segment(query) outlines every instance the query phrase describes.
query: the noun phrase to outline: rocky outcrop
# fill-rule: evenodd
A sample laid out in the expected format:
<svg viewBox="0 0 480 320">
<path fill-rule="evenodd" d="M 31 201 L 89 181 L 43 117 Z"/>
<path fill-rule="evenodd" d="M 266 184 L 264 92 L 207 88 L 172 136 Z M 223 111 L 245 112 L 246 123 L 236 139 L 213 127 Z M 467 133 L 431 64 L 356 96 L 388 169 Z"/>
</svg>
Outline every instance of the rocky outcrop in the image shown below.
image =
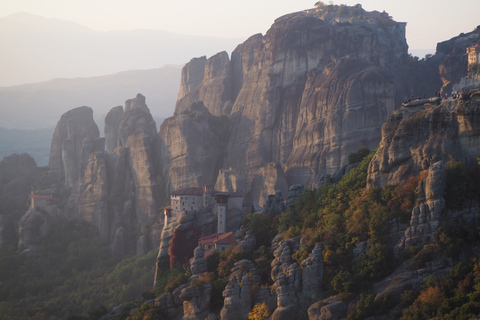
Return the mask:
<svg viewBox="0 0 480 320">
<path fill-rule="evenodd" d="M 253 252 L 256 246 L 256 241 L 254 233 L 252 230 L 247 230 L 244 238 L 240 241 L 238 243 L 231 252 L 247 251 L 245 252 Z"/>
<path fill-rule="evenodd" d="M 302 272 L 302 294 L 304 298 L 315 300 L 321 299 L 322 295 L 323 266 L 323 257 L 321 248 L 320 244 L 316 244 L 313 250 L 310 254 L 308 258 L 301 262 Z"/>
<path fill-rule="evenodd" d="M 156 125 L 145 102 L 145 97 L 139 94 L 134 99 L 126 100 L 124 111 L 119 107 L 112 109 L 106 119 L 106 126 L 108 135 L 110 154 L 104 151 L 104 140 L 87 137 L 82 140 L 79 173 L 66 207 L 66 216 L 71 219 L 75 218 L 88 222 L 97 228 L 101 236 L 109 241 L 114 257 L 120 258 L 131 252 L 148 252 L 152 247 L 160 245 L 161 225 L 163 228 L 163 219 L 159 216 L 161 189 L 158 183 L 157 165 L 159 148 L 157 142 Z M 64 122 L 72 123 L 81 122 L 75 108 L 62 117 L 70 120 L 59 121 L 57 132 L 61 132 Z M 139 229 L 148 224 L 150 233 L 137 235 Z M 73 171 L 65 173 L 69 184 L 74 180 Z M 85 107 L 80 112 L 87 113 L 92 110 Z M 75 167 L 66 166 L 66 171 Z M 70 157 L 73 164 L 75 157 Z M 78 118 L 71 118 L 76 114 Z M 72 138 L 67 138 L 73 141 L 77 141 Z"/>
<path fill-rule="evenodd" d="M 430 166 L 427 178 L 421 181 L 417 190 L 417 200 L 420 204 L 413 208 L 410 222 L 410 226 L 406 229 L 404 238 L 402 238 L 397 246 L 402 250 L 409 247 L 414 246 L 422 247 L 428 243 L 434 242 L 435 234 L 440 224 L 441 214 L 445 207 L 445 201 L 444 196 L 446 184 L 445 166 L 442 160 Z"/>
<path fill-rule="evenodd" d="M 347 313 L 347 304 L 338 297 L 334 296 L 311 305 L 308 310 L 308 320 L 335 320 L 344 319 Z"/>
<path fill-rule="evenodd" d="M 192 273 L 192 275 L 196 275 L 201 274 L 207 271 L 207 267 L 206 260 L 204 257 L 205 251 L 202 244 L 200 243 L 196 249 L 194 251 L 194 259 L 191 264 L 190 268 Z"/>
<path fill-rule="evenodd" d="M 91 153 L 82 179 L 78 181 L 72 191 L 67 207 L 65 211 L 68 218 L 77 218 L 91 224 L 97 228 L 101 237 L 109 240 L 110 231 L 108 209 L 108 185 L 107 172 L 104 153 L 100 152 Z"/>
<path fill-rule="evenodd" d="M 208 109 L 212 115 L 219 116 L 224 114 L 229 115 L 233 104 L 231 100 L 232 92 L 232 87 L 231 68 L 229 58 L 227 52 L 221 52 L 206 60 L 205 57 L 198 59 L 194 59 L 185 66 L 182 72 L 182 79 L 181 86 L 175 110 L 177 114 L 188 111 L 192 103 L 199 101 L 208 101 L 209 105 Z M 200 68 L 204 66 L 203 70 Z"/>
<path fill-rule="evenodd" d="M 229 282 L 222 294 L 224 298 L 224 305 L 220 313 L 221 319 L 224 320 L 236 320 L 247 319 L 254 299 L 252 296 L 252 287 L 260 284 L 260 278 L 257 273 L 253 262 L 248 260 L 243 260 L 236 262 L 229 277 Z"/>
<path fill-rule="evenodd" d="M 214 185 L 217 178 L 218 171 L 222 167 L 222 163 L 226 141 L 228 135 L 226 118 L 212 116 L 202 103 L 200 102 L 191 105 L 189 109 L 181 114 L 167 119 L 162 123 L 159 134 L 161 147 L 160 148 L 162 172 L 162 176 L 166 179 L 167 190 L 172 191 L 177 190 L 181 188 L 193 186 Z"/>
<path fill-rule="evenodd" d="M 283 200 L 282 194 L 280 190 L 277 190 L 276 194 L 272 194 L 268 195 L 268 196 L 265 203 L 264 202 L 263 210 L 264 214 L 267 214 L 273 216 L 281 214 L 285 209 L 285 204 Z"/>
<path fill-rule="evenodd" d="M 446 163 L 451 160 L 460 160 L 469 165 L 477 162 L 476 158 L 480 152 L 480 145 L 478 141 L 480 137 L 480 125 L 476 120 L 480 114 L 480 90 L 474 90 L 464 94 L 461 99 L 453 100 L 445 100 L 439 105 L 431 104 L 412 108 L 404 107 L 395 112 L 385 123 L 382 127 L 382 138 L 379 147 L 368 168 L 367 186 L 391 184 L 392 185 L 401 185 L 411 176 L 416 176 L 423 170 L 427 170 L 435 163 L 442 160 Z"/>
<path fill-rule="evenodd" d="M 220 169 L 217 178 L 214 189 L 217 190 L 226 192 L 231 191 L 238 192 L 244 194 L 247 189 L 246 176 L 244 172 L 239 171 L 229 168 L 231 169 Z"/>
<path fill-rule="evenodd" d="M 205 319 L 208 315 L 208 308 L 212 290 L 212 286 L 210 283 L 206 283 L 199 286 L 190 287 L 186 287 L 182 289 L 179 297 L 183 302 L 183 306 L 184 314 L 181 320 L 188 320 Z"/>
<path fill-rule="evenodd" d="M 0 248 L 4 246 L 6 246 L 10 245 L 14 243 L 16 239 L 15 227 L 13 218 L 10 215 L 6 214 L 0 214 Z"/>
<path fill-rule="evenodd" d="M 104 120 L 104 133 L 105 139 L 106 149 L 109 153 L 113 152 L 118 145 L 118 133 L 121 122 L 124 114 L 122 106 L 118 106 L 111 109 L 107 114 Z"/>
<path fill-rule="evenodd" d="M 293 185 L 289 187 L 288 195 L 287 197 L 286 204 L 286 208 L 288 208 L 293 205 L 300 195 L 300 194 L 304 192 L 304 186 L 300 184 L 296 184 L 298 185 Z"/>
<path fill-rule="evenodd" d="M 25 153 L 21 154 L 13 154 L 9 156 L 3 158 L 0 162 L 0 182 L 9 182 L 14 179 L 22 177 L 23 178 L 30 177 L 38 173 L 39 170 L 35 161 L 29 154 Z"/>
<path fill-rule="evenodd" d="M 27 247 L 31 245 L 34 241 L 44 236 L 52 226 L 52 220 L 48 213 L 41 210 L 35 210 L 29 209 L 25 214 L 20 221 L 19 230 L 19 240 L 18 247 Z"/>
<path fill-rule="evenodd" d="M 468 64 L 468 58 L 466 54 L 466 48 L 480 42 L 480 28 L 477 28 L 471 32 L 463 33 L 458 36 L 446 41 L 441 42 L 437 44 L 436 54 L 439 58 L 439 72 L 442 83 L 442 95 L 448 94 L 449 97 L 454 84 L 459 82 L 461 78 L 467 74 Z"/>
<path fill-rule="evenodd" d="M 348 154 L 363 146 L 375 148 L 381 137 L 381 125 L 407 95 L 402 67 L 408 56 L 403 25 L 390 20 L 388 27 L 375 21 L 357 21 L 352 24 L 339 24 L 330 16 L 307 11 L 284 16 L 276 20 L 265 36 L 255 35 L 233 50 L 230 61 L 224 51 L 208 59 L 204 57 L 195 59 L 185 66 L 175 116 L 163 122 L 159 135 L 164 142 L 162 150 L 163 177 L 170 177 L 169 190 L 189 185 L 213 184 L 220 169 L 233 170 L 244 173 L 246 202 L 263 203 L 268 195 L 279 189 L 287 195 L 288 185 L 301 184 L 315 188 L 321 176 L 334 171 L 348 162 Z M 212 115 L 228 115 L 229 131 L 222 134 L 222 144 L 225 149 L 215 147 L 210 157 L 202 156 L 204 148 L 219 145 L 202 123 L 202 116 L 190 109 L 197 103 L 202 103 Z M 219 184 L 225 185 L 225 177 L 221 177 Z M 199 137 L 205 137 L 203 146 Z M 267 172 L 270 168 L 276 172 Z"/>
<path fill-rule="evenodd" d="M 279 274 L 286 273 L 293 261 L 291 257 L 294 252 L 300 250 L 300 237 L 295 238 L 287 240 L 282 240 L 281 236 L 276 236 L 272 242 L 272 248 L 274 256 L 274 259 L 271 264 L 271 277 L 273 281 L 276 281 Z"/>
<path fill-rule="evenodd" d="M 299 313 L 298 300 L 295 292 L 299 289 L 301 282 L 300 277 L 300 273 L 298 269 L 298 265 L 295 263 L 290 265 L 286 272 L 279 274 L 276 281 L 277 289 L 277 308 L 272 314 L 272 320 L 277 320 L 296 319 Z"/>
<path fill-rule="evenodd" d="M 63 114 L 56 126 L 51 145 L 49 163 L 49 168 L 63 170 L 65 174 L 65 184 L 70 188 L 81 177 L 90 153 L 96 151 L 104 151 L 104 139 L 99 139 L 99 130 L 93 119 L 93 109 L 84 106 L 73 109 Z"/>
</svg>

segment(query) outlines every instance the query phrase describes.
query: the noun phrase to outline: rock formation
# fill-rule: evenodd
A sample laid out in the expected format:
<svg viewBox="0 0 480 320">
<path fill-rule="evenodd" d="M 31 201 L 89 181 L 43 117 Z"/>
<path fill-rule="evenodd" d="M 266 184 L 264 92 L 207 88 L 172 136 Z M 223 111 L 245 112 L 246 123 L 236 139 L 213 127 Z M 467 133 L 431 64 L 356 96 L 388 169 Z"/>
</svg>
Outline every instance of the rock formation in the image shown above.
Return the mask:
<svg viewBox="0 0 480 320">
<path fill-rule="evenodd" d="M 454 84 L 460 81 L 461 78 L 466 75 L 467 72 L 468 58 L 466 54 L 466 48 L 478 43 L 480 39 L 480 28 L 477 28 L 471 32 L 463 33 L 458 36 L 446 41 L 441 42 L 437 44 L 436 56 L 438 56 L 439 64 L 438 69 L 440 74 L 440 78 L 442 82 L 442 94 L 450 96 Z"/>
<path fill-rule="evenodd" d="M 98 228 L 100 235 L 108 240 L 112 246 L 112 253 L 119 258 L 130 252 L 136 252 L 137 248 L 142 252 L 149 251 L 152 247 L 160 244 L 161 226 L 159 231 L 158 224 L 163 225 L 162 216 L 158 222 L 159 214 L 161 190 L 157 181 L 157 169 L 158 151 L 156 125 L 142 95 L 138 94 L 135 98 L 126 101 L 124 111 L 118 107 L 111 110 L 106 119 L 109 149 L 115 149 L 110 154 L 104 151 L 104 139 L 94 139 L 88 136 L 83 139 L 82 143 L 79 166 L 65 167 L 68 183 L 74 183 L 66 208 L 66 216 L 86 221 Z M 92 110 L 86 107 L 79 110 L 75 109 L 66 113 L 57 126 L 57 132 L 61 133 L 65 121 L 74 128 L 73 124 L 85 122 L 85 114 Z M 151 234 L 141 234 L 137 239 L 137 232 L 140 227 L 150 223 Z M 79 173 L 75 181 L 73 172 L 75 167 Z M 69 139 L 76 145 L 76 138 L 80 133 Z M 76 158 L 72 156 L 69 163 L 74 163 Z M 56 158 L 51 156 L 52 164 Z M 81 132 L 87 130 L 83 126 Z M 118 122 L 121 112 L 122 118 Z M 140 239 L 142 245 L 138 246 Z"/>
<path fill-rule="evenodd" d="M 77 180 L 81 177 L 90 153 L 96 151 L 104 151 L 104 139 L 99 139 L 99 130 L 93 119 L 93 109 L 84 106 L 73 109 L 65 113 L 58 122 L 53 136 L 51 145 L 49 163 L 49 168 L 63 170 L 65 174 L 65 183 L 67 187 L 72 187 Z"/>
<path fill-rule="evenodd" d="M 182 289 L 179 297 L 183 302 L 183 306 L 184 314 L 182 320 L 188 320 L 205 319 L 208 315 L 208 308 L 212 290 L 212 285 L 209 283 L 199 285 L 193 287 L 189 286 Z"/>
<path fill-rule="evenodd" d="M 287 197 L 286 204 L 286 208 L 287 208 L 294 204 L 295 202 L 298 198 L 300 194 L 304 192 L 304 186 L 300 184 L 296 185 L 293 185 L 289 187 L 288 195 Z"/>
<path fill-rule="evenodd" d="M 301 184 L 314 188 L 323 174 L 333 172 L 348 162 L 348 154 L 363 146 L 375 148 L 381 136 L 380 126 L 407 95 L 402 67 L 408 57 L 403 24 L 390 21 L 389 28 L 377 22 L 360 20 L 348 25 L 335 22 L 331 15 L 324 15 L 320 12 L 306 11 L 284 16 L 276 20 L 266 35 L 255 35 L 233 50 L 230 61 L 225 51 L 208 59 L 204 57 L 194 59 L 183 68 L 181 87 L 174 117 L 167 119 L 162 125 L 159 134 L 163 142 L 162 153 L 163 176 L 168 180 L 166 189 L 170 190 L 189 185 L 214 184 L 221 168 L 244 173 L 246 185 L 245 192 L 247 202 L 263 203 L 268 195 L 279 189 L 286 195 L 288 185 Z M 215 136 L 205 123 L 210 115 L 228 117 L 229 130 Z M 224 177 L 218 178 L 219 185 L 225 186 Z M 275 168 L 275 173 L 263 171 Z M 203 111 L 203 105 L 210 113 Z"/>
<path fill-rule="evenodd" d="M 20 221 L 19 230 L 19 247 L 27 247 L 31 245 L 35 240 L 44 236 L 51 227 L 52 220 L 48 213 L 41 210 L 37 210 L 29 209 L 25 214 Z"/>
<path fill-rule="evenodd" d="M 260 283 L 260 279 L 256 271 L 254 262 L 247 260 L 242 260 L 235 263 L 235 264 L 229 277 L 229 282 L 222 294 L 224 298 L 224 305 L 220 314 L 222 320 L 236 320 L 247 319 L 254 299 L 252 296 L 252 287 Z"/>
<path fill-rule="evenodd" d="M 32 176 L 38 173 L 38 169 L 37 165 L 35 161 L 29 154 L 24 153 L 22 154 L 13 154 L 9 156 L 3 158 L 0 162 L 0 182 L 8 182 L 16 178 L 20 177 L 24 178 Z"/>
<path fill-rule="evenodd" d="M 233 253 L 240 251 L 253 252 L 256 246 L 256 240 L 254 234 L 254 232 L 250 230 L 247 230 L 244 238 L 240 241 L 238 243 L 231 252 L 235 252 Z"/>
<path fill-rule="evenodd" d="M 160 148 L 162 171 L 162 175 L 166 180 L 167 186 L 167 190 L 173 191 L 181 188 L 193 186 L 214 185 L 217 177 L 218 171 L 222 166 L 222 158 L 226 142 L 227 132 L 227 118 L 212 116 L 202 103 L 198 102 L 190 106 L 189 109 L 174 117 L 168 118 L 162 123 L 159 134 L 161 147 Z"/>
<path fill-rule="evenodd" d="M 196 275 L 201 274 L 207 271 L 207 266 L 206 261 L 204 257 L 205 251 L 202 244 L 199 244 L 197 248 L 194 251 L 194 259 L 191 264 L 190 268 L 192 272 L 193 275 Z"/>
<path fill-rule="evenodd" d="M 113 152 L 118 145 L 118 133 L 121 122 L 123 118 L 123 106 L 118 106 L 111 109 L 107 114 L 104 121 L 104 129 L 106 149 L 109 153 Z"/>
<path fill-rule="evenodd" d="M 422 247 L 428 243 L 434 242 L 435 233 L 440 225 L 441 214 L 445 207 L 445 201 L 444 196 L 446 184 L 446 179 L 445 168 L 442 160 L 430 166 L 427 178 L 420 182 L 417 201 L 420 203 L 413 208 L 410 223 L 410 225 L 405 232 L 405 238 L 401 240 L 399 247 L 402 249 L 414 246 Z"/>
<path fill-rule="evenodd" d="M 417 175 L 423 170 L 429 169 L 431 165 L 441 160 L 445 163 L 451 160 L 461 160 L 468 164 L 477 162 L 476 158 L 480 153 L 480 145 L 476 142 L 480 136 L 480 127 L 477 120 L 480 112 L 480 90 L 466 92 L 461 99 L 453 100 L 444 100 L 440 105 L 432 104 L 411 107 L 405 106 L 394 113 L 385 123 L 382 127 L 382 139 L 378 150 L 370 163 L 368 171 L 368 186 L 389 184 L 394 185 L 401 185 L 408 177 Z"/>
<path fill-rule="evenodd" d="M 316 244 L 313 250 L 310 254 L 308 258 L 301 262 L 302 271 L 302 293 L 303 297 L 310 299 L 316 300 L 321 299 L 322 295 L 323 266 L 323 257 L 321 248 L 320 244 Z"/>
<path fill-rule="evenodd" d="M 15 227 L 13 219 L 10 215 L 6 214 L 0 214 L 0 247 L 10 245 L 14 243 L 16 238 Z"/>
<path fill-rule="evenodd" d="M 276 194 L 269 194 L 265 202 L 263 208 L 264 213 L 273 216 L 281 214 L 285 209 L 285 204 L 283 200 L 282 194 L 280 190 L 277 190 Z"/>
</svg>

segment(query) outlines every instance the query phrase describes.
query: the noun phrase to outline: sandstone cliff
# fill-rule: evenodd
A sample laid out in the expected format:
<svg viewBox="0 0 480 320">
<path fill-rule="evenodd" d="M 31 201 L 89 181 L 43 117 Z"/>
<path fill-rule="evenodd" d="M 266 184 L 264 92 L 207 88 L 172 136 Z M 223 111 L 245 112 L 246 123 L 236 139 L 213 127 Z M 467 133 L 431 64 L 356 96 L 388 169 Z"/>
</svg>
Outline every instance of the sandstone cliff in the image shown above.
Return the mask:
<svg viewBox="0 0 480 320">
<path fill-rule="evenodd" d="M 90 138 L 83 139 L 82 148 L 82 165 L 68 201 L 65 214 L 69 218 L 75 218 L 89 222 L 99 230 L 101 236 L 107 239 L 111 243 L 113 255 L 120 258 L 125 254 L 131 252 L 145 252 L 160 244 L 160 236 L 163 219 L 159 214 L 160 202 L 160 190 L 157 180 L 156 162 L 158 158 L 158 150 L 156 130 L 156 125 L 145 102 L 145 97 L 139 94 L 133 99 L 126 101 L 125 108 L 115 108 L 107 115 L 106 124 L 109 149 L 116 148 L 110 153 L 106 153 L 102 143 L 101 148 L 95 146 L 96 142 Z M 150 230 L 137 238 L 137 230 L 143 228 L 148 224 Z M 70 111 L 71 122 L 79 121 Z M 119 122 L 120 112 L 122 117 Z"/>
<path fill-rule="evenodd" d="M 468 164 L 477 162 L 476 158 L 480 153 L 480 145 L 478 141 L 480 133 L 479 125 L 477 120 L 480 112 L 480 90 L 466 92 L 459 100 L 444 100 L 438 106 L 439 100 L 422 101 L 428 105 L 422 105 L 409 104 L 397 111 L 382 125 L 382 138 L 378 150 L 369 166 L 368 185 L 378 185 L 382 186 L 386 184 L 401 185 L 409 176 L 417 175 L 423 170 L 428 169 L 433 163 L 442 160 L 446 163 L 451 160 L 460 160 Z"/>
<path fill-rule="evenodd" d="M 183 69 L 180 93 L 174 116 L 163 123 L 159 134 L 162 140 L 171 142 L 162 149 L 163 174 L 170 190 L 187 185 L 215 184 L 219 169 L 235 170 L 245 177 L 247 201 L 263 202 L 267 194 L 276 191 L 278 184 L 285 195 L 289 185 L 300 183 L 310 187 L 315 187 L 321 176 L 330 173 L 347 163 L 348 154 L 363 146 L 374 148 L 380 140 L 382 123 L 405 98 L 409 96 L 402 67 L 408 57 L 403 24 L 389 20 L 385 23 L 353 19 L 353 23 L 337 23 L 334 16 L 313 10 L 286 15 L 278 19 L 264 36 L 256 34 L 232 51 L 231 60 L 224 51 L 208 59 L 204 57 L 191 60 Z M 211 114 L 229 116 L 229 133 L 223 133 L 220 145 L 208 130 L 202 129 L 187 116 L 195 103 L 202 103 Z M 201 157 L 198 150 L 201 143 L 199 137 L 203 137 L 207 147 L 214 148 L 209 157 Z M 278 167 L 277 180 L 261 171 L 271 163 Z M 174 134 L 177 129 L 183 134 Z"/>
<path fill-rule="evenodd" d="M 104 147 L 104 143 L 103 139 L 99 139 L 99 130 L 93 119 L 93 109 L 84 106 L 73 109 L 63 114 L 56 127 L 52 140 L 50 152 L 49 167 L 52 169 L 59 169 L 64 171 L 65 175 L 65 183 L 67 187 L 71 187 L 81 177 L 90 153 L 94 151 L 103 151 Z"/>
</svg>

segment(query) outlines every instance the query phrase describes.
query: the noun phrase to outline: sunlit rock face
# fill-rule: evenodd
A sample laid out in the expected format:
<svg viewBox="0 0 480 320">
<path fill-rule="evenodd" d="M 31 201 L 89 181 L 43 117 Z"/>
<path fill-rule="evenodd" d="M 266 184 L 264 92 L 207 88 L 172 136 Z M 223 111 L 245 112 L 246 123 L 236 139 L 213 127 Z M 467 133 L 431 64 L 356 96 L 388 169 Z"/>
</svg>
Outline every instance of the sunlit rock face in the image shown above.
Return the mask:
<svg viewBox="0 0 480 320">
<path fill-rule="evenodd" d="M 258 34 L 251 37 L 232 52 L 231 59 L 223 52 L 208 59 L 204 57 L 195 59 L 185 66 L 182 75 L 181 87 L 174 117 L 165 121 L 159 134 L 165 142 L 175 126 L 184 126 L 185 120 L 180 121 L 191 104 L 201 101 L 213 116 L 228 116 L 229 133 L 224 137 L 227 141 L 225 151 L 208 164 L 198 158 L 197 167 L 222 165 L 221 169 L 233 169 L 245 176 L 246 186 L 244 191 L 247 201 L 258 202 L 265 199 L 264 191 L 253 183 L 261 173 L 260 169 L 271 163 L 278 163 L 282 169 L 284 189 L 293 184 L 303 184 L 309 187 L 315 186 L 323 175 L 331 173 L 348 162 L 348 154 L 363 146 L 375 148 L 381 137 L 381 125 L 408 94 L 405 89 L 404 76 L 401 67 L 408 55 L 403 25 L 390 20 L 388 26 L 377 22 L 358 21 L 352 24 L 338 23 L 312 12 L 300 12 L 280 17 L 264 36 Z M 164 173 L 170 170 L 171 163 L 180 157 L 186 158 L 192 153 L 188 150 L 199 143 L 198 138 L 194 139 L 186 133 L 182 136 L 177 134 L 169 153 L 161 153 L 166 157 Z M 219 170 L 214 170 L 213 176 L 206 175 L 194 181 L 191 165 L 187 163 L 185 169 L 173 176 L 169 182 L 170 188 L 195 182 L 197 186 L 214 181 Z M 181 145 L 183 151 L 171 151 Z M 200 135 L 197 130 L 191 134 Z"/>
<path fill-rule="evenodd" d="M 382 128 L 382 139 L 377 152 L 369 165 L 367 182 L 368 186 L 382 186 L 386 184 L 400 185 L 406 181 L 408 177 L 417 175 L 423 170 L 427 170 L 435 163 L 441 160 L 445 163 L 451 160 L 460 160 L 468 163 L 476 163 L 476 158 L 480 152 L 480 128 L 478 120 L 480 113 L 480 90 L 466 92 L 461 99 L 440 101 L 434 100 L 428 105 L 412 106 L 408 105 L 396 111 L 385 123 Z"/>
</svg>

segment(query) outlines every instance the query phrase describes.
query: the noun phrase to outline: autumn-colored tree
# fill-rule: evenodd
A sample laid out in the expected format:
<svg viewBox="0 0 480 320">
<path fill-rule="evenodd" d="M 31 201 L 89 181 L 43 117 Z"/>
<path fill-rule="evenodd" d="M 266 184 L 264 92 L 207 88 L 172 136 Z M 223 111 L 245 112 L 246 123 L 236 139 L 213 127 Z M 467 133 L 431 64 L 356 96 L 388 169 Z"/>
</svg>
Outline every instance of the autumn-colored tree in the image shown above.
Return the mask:
<svg viewBox="0 0 480 320">
<path fill-rule="evenodd" d="M 257 303 L 250 312 L 249 315 L 248 319 L 251 320 L 267 320 L 270 315 L 269 309 L 268 308 L 265 302 L 261 303 Z"/>
<path fill-rule="evenodd" d="M 177 228 L 174 232 L 173 238 L 172 238 L 169 252 L 170 258 L 170 268 L 173 269 L 176 264 L 185 265 L 193 255 L 194 250 L 198 244 L 198 240 L 200 237 L 200 230 L 194 230 L 191 228 L 187 228 L 183 229 Z"/>
</svg>

